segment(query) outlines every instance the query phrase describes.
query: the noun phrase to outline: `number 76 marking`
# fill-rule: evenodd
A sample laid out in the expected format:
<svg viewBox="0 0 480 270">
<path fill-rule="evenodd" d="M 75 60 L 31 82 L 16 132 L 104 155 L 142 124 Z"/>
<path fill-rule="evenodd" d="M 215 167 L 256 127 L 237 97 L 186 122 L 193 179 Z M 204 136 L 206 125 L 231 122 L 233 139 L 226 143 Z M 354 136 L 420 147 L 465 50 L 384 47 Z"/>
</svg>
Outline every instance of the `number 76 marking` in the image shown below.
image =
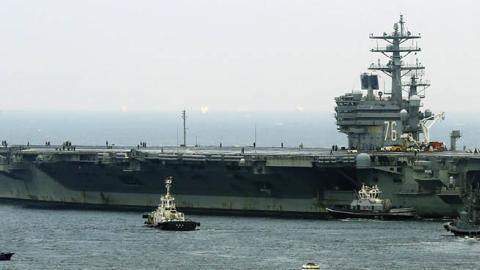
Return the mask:
<svg viewBox="0 0 480 270">
<path fill-rule="evenodd" d="M 390 121 L 392 122 L 386 121 L 384 122 L 385 126 L 385 134 L 384 141 L 387 141 L 389 138 L 389 134 L 392 141 L 396 141 L 397 139 L 397 132 L 396 128 L 397 126 L 397 122 L 395 121 Z"/>
</svg>

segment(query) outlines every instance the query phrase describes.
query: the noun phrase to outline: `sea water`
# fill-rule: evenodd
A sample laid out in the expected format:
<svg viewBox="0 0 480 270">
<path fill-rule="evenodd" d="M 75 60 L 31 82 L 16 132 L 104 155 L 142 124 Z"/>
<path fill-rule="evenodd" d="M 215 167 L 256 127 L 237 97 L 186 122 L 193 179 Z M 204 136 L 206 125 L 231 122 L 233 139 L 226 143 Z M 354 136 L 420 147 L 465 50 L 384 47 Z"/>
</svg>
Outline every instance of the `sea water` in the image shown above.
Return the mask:
<svg viewBox="0 0 480 270">
<path fill-rule="evenodd" d="M 56 145 L 68 140 L 75 145 L 104 145 L 108 141 L 110 145 L 135 146 L 140 142 L 146 142 L 150 146 L 173 146 L 183 143 L 183 125 L 179 112 L 129 112 L 125 113 L 105 112 L 17 112 L 5 111 L 0 113 L 0 140 L 6 140 L 10 144 L 44 144 L 47 140 Z M 255 140 L 258 147 L 278 147 L 283 143 L 285 147 L 297 147 L 301 144 L 305 147 L 324 147 L 329 148 L 333 145 L 346 146 L 347 142 L 346 135 L 338 133 L 333 112 L 209 112 L 204 114 L 196 112 L 187 112 L 187 145 L 192 146 L 196 144 L 203 146 L 236 146 L 252 145 Z M 465 144 L 469 148 L 480 147 L 480 122 L 475 118 L 475 114 L 459 113 L 447 113 L 445 120 L 437 123 L 430 132 L 432 140 L 443 141 L 449 146 L 449 135 L 452 129 L 460 129 L 463 137 L 458 141 L 458 149 L 462 149 Z"/>
<path fill-rule="evenodd" d="M 367 220 L 320 220 L 217 216 L 188 216 L 192 219 L 201 223 L 200 230 L 187 232 L 162 231 L 144 226 L 141 213 L 133 212 L 31 208 L 16 204 L 0 204 L 0 247 L 2 252 L 15 252 L 11 262 L 0 262 L 0 269 L 211 269 L 300 269 L 305 262 L 316 262 L 324 269 L 480 269 L 478 257 L 480 250 L 480 240 L 454 237 L 444 230 L 440 221 L 389 221 Z"/>
</svg>

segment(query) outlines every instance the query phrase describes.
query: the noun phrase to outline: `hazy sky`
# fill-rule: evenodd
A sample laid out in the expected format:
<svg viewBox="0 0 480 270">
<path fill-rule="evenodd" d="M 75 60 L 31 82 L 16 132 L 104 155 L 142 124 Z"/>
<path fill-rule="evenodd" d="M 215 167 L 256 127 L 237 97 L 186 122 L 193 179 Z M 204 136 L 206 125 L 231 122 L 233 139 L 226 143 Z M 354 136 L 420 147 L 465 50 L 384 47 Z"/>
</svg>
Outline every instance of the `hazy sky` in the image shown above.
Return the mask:
<svg viewBox="0 0 480 270">
<path fill-rule="evenodd" d="M 432 83 L 425 103 L 436 111 L 479 111 L 480 89 L 478 78 L 480 73 L 480 4 L 476 1 L 319 1 L 250 0 L 232 1 L 209 1 L 203 0 L 181 1 L 57 0 L 28 1 L 2 0 L 0 6 L 0 110 L 144 111 L 178 111 L 184 108 L 199 112 L 201 107 L 208 107 L 209 111 L 291 111 L 300 110 L 333 112 L 333 98 L 359 86 L 359 74 L 380 57 L 368 51 L 376 44 L 367 38 L 370 32 L 379 33 L 391 30 L 394 23 L 402 13 L 410 31 L 423 35 L 419 44 L 423 50 L 419 55 L 421 62 L 427 66 L 426 74 Z"/>
</svg>

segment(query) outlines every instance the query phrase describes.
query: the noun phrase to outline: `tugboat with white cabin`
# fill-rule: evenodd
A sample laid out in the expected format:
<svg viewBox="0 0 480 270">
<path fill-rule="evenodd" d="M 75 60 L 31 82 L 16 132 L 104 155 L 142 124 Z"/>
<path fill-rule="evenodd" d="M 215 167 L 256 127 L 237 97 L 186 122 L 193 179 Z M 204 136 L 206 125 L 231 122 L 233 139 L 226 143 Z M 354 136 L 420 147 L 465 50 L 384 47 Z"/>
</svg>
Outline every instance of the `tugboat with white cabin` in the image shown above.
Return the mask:
<svg viewBox="0 0 480 270">
<path fill-rule="evenodd" d="M 170 176 L 165 179 L 166 194 L 161 196 L 159 205 L 157 209 L 149 213 L 143 215 L 143 218 L 146 218 L 145 224 L 150 227 L 155 227 L 163 230 L 180 231 L 190 231 L 195 230 L 197 226 L 200 226 L 200 223 L 191 220 L 187 220 L 182 212 L 177 211 L 174 197 L 170 193 L 171 185 L 172 187 L 173 178 L 174 177 Z"/>
<path fill-rule="evenodd" d="M 416 211 L 412 208 L 393 208 L 389 199 L 380 199 L 381 190 L 376 185 L 371 187 L 363 184 L 361 188 L 357 193 L 357 198 L 352 201 L 349 207 L 330 207 L 325 209 L 335 218 L 356 218 L 379 219 L 397 220 L 400 219 L 411 219 L 416 217 Z"/>
</svg>

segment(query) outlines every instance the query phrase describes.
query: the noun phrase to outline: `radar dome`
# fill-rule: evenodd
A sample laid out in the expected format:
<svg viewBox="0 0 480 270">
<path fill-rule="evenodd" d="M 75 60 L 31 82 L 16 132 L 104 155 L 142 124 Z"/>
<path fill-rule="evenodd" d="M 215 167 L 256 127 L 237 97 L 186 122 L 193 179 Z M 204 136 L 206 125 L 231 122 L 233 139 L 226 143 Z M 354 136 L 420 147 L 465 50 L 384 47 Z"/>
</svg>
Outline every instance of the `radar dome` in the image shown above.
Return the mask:
<svg viewBox="0 0 480 270">
<path fill-rule="evenodd" d="M 242 166 L 244 166 L 246 162 L 244 158 L 241 158 L 239 161 L 239 165 Z"/>
<path fill-rule="evenodd" d="M 400 111 L 400 117 L 402 121 L 404 121 L 408 118 L 408 114 L 407 110 L 403 109 Z"/>
<path fill-rule="evenodd" d="M 427 118 L 431 117 L 432 115 L 432 111 L 430 109 L 426 109 L 424 113 L 424 117 Z"/>
<path fill-rule="evenodd" d="M 371 167 L 371 159 L 369 154 L 365 153 L 361 153 L 356 156 L 356 167 L 359 168 L 367 168 Z"/>
</svg>

